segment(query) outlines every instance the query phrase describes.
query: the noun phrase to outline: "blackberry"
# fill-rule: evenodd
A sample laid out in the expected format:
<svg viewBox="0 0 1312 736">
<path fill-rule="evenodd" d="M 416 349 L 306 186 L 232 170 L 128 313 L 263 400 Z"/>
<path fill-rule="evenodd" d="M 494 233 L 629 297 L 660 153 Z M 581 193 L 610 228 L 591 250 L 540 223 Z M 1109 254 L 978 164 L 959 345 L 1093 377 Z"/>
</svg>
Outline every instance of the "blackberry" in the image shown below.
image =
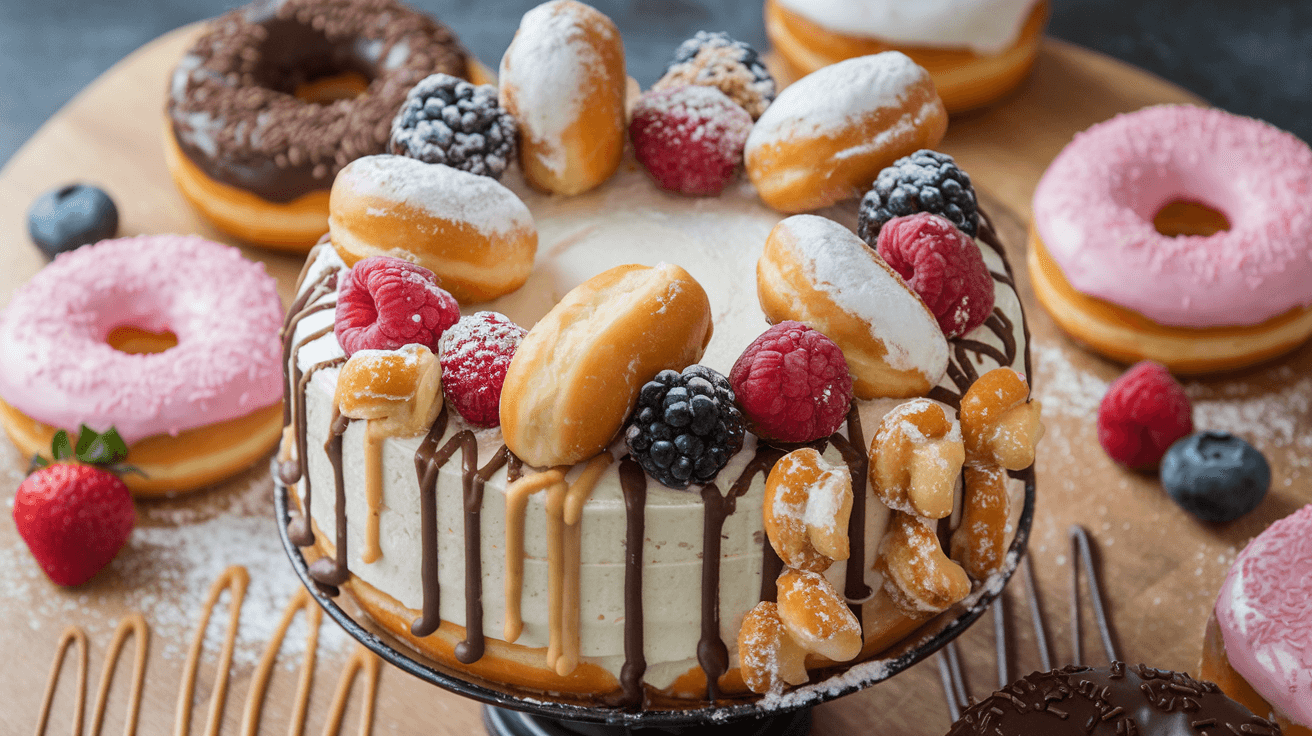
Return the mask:
<svg viewBox="0 0 1312 736">
<path fill-rule="evenodd" d="M 685 84 L 691 84 L 716 87 L 746 110 L 755 121 L 773 100 L 776 93 L 776 82 L 763 64 L 757 51 L 747 43 L 735 40 L 726 33 L 700 31 L 679 46 L 663 77 L 654 86 L 655 90 Z"/>
<path fill-rule="evenodd" d="M 951 156 L 933 150 L 923 149 L 898 160 L 891 166 L 881 171 L 872 188 L 862 200 L 859 211 L 858 234 L 870 247 L 875 248 L 880 228 L 891 219 L 920 212 L 929 212 L 946 218 L 969 236 L 975 237 L 978 227 L 978 212 L 975 195 L 969 176 L 957 166 Z"/>
<path fill-rule="evenodd" d="M 499 106 L 497 88 L 490 85 L 475 85 L 451 75 L 439 73 L 425 78 L 412 89 L 392 123 L 389 152 L 436 164 L 442 164 L 471 173 L 499 180 L 516 151 L 517 124 L 514 118 Z"/>
<path fill-rule="evenodd" d="M 625 431 L 625 440 L 631 454 L 648 474 L 669 488 L 684 489 L 689 485 L 709 483 L 742 446 L 744 437 L 744 418 L 735 403 L 735 397 L 727 379 L 712 369 L 694 364 L 680 372 L 664 370 L 642 387 L 637 405 Z"/>
</svg>

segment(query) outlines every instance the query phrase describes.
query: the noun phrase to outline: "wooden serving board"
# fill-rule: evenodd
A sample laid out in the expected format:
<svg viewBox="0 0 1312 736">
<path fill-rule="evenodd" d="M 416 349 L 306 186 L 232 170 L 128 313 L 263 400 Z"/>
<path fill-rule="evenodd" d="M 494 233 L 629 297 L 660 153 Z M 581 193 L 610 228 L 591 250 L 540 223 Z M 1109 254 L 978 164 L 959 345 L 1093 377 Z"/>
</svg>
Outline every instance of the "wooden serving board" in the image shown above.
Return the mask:
<svg viewBox="0 0 1312 736">
<path fill-rule="evenodd" d="M 943 146 L 969 171 L 1011 249 L 1033 330 L 1035 392 L 1044 402 L 1048 431 L 1038 461 L 1038 508 L 1030 550 L 1050 617 L 1057 661 L 1070 661 L 1065 604 L 1071 562 L 1066 529 L 1078 521 L 1095 535 L 1114 622 L 1125 657 L 1171 668 L 1196 669 L 1203 624 L 1228 565 L 1247 538 L 1312 499 L 1310 426 L 1312 348 L 1243 375 L 1189 383 L 1199 426 L 1229 429 L 1255 442 L 1271 459 L 1276 484 L 1259 510 L 1230 526 L 1201 525 L 1177 509 L 1152 479 L 1116 469 L 1097 446 L 1094 419 L 1098 398 L 1120 368 L 1091 356 L 1061 336 L 1035 301 L 1024 273 L 1023 248 L 1032 190 L 1048 163 L 1074 133 L 1110 116 L 1154 103 L 1198 101 L 1193 96 L 1158 78 L 1095 53 L 1052 40 L 1045 43 L 1032 78 L 1006 100 L 984 111 L 954 118 Z M 139 504 L 140 522 L 128 547 L 106 571 L 80 589 L 62 590 L 47 582 L 20 541 L 8 513 L 0 521 L 0 681 L 4 732 L 30 732 L 37 720 L 60 633 L 70 624 L 84 628 L 90 641 L 87 723 L 91 725 L 96 688 L 116 622 L 138 610 L 150 628 L 139 732 L 175 732 L 186 658 L 211 583 L 231 564 L 245 565 L 250 574 L 225 702 L 212 706 L 209 697 L 228 619 L 230 593 L 219 597 L 199 661 L 192 731 L 199 731 L 214 708 L 216 733 L 244 733 L 243 724 L 282 734 L 295 710 L 299 660 L 306 649 L 304 624 L 294 623 L 261 709 L 248 706 L 256 664 L 298 586 L 279 547 L 272 517 L 270 477 L 262 464 L 225 484 L 193 497 Z M 69 103 L 24 146 L 0 173 L 0 305 L 44 263 L 26 235 L 26 209 L 46 189 L 75 181 L 89 181 L 111 192 L 121 211 L 121 234 L 180 232 L 227 240 L 194 213 L 173 187 L 162 156 L 163 96 L 169 72 L 200 28 L 192 26 L 168 34 L 121 61 Z M 816 730 L 937 736 L 950 724 L 936 668 L 928 661 L 878 686 L 816 709 Z M 482 731 L 477 705 L 383 667 L 372 717 L 376 733 L 466 734 Z M 308 731 L 324 730 L 340 675 L 355 646 L 329 622 L 321 627 L 308 711 Z M 974 691 L 981 696 L 994 687 L 991 626 L 968 631 L 961 644 Z M 105 732 L 123 729 L 135 642 L 128 638 L 109 690 Z M 49 733 L 65 733 L 73 727 L 76 657 L 71 653 L 50 711 Z M 246 255 L 266 263 L 287 303 L 301 258 L 245 247 Z M 0 484 L 15 489 L 27 463 L 6 440 L 0 440 Z M 345 708 L 344 728 L 354 731 L 363 709 L 359 682 Z M 1033 642 L 1021 637 L 1016 675 L 1038 667 Z M 1098 651 L 1091 637 L 1084 650 Z"/>
</svg>

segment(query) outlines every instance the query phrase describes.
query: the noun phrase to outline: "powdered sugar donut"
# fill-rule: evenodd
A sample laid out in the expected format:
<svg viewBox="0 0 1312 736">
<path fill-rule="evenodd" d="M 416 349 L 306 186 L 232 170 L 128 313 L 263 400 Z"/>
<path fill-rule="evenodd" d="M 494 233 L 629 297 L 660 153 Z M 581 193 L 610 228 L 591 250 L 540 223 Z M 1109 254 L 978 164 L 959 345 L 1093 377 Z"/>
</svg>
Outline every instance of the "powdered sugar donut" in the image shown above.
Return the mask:
<svg viewBox="0 0 1312 736">
<path fill-rule="evenodd" d="M 1287 734 L 1307 734 L 1312 727 L 1312 573 L 1312 504 L 1275 523 L 1252 541 L 1236 559 L 1218 595 L 1213 625 L 1219 632 L 1223 648 L 1209 647 L 1204 656 L 1203 677 L 1216 680 L 1228 694 L 1264 717 L 1273 710 Z M 1244 685 L 1266 702 L 1250 703 Z"/>
<path fill-rule="evenodd" d="M 1099 351 L 1124 360 L 1154 359 L 1179 372 L 1196 372 L 1234 368 L 1273 356 L 1305 341 L 1312 332 L 1312 149 L 1298 138 L 1263 122 L 1215 110 L 1182 105 L 1154 107 L 1115 117 L 1080 134 L 1056 157 L 1035 190 L 1030 259 L 1038 296 L 1061 326 Z M 1156 215 L 1176 201 L 1203 204 L 1223 214 L 1230 228 L 1208 235 L 1165 236 L 1153 225 Z"/>
<path fill-rule="evenodd" d="M 239 250 L 192 236 L 160 235 L 111 240 L 63 254 L 22 287 L 0 317 L 0 395 L 4 427 L 24 454 L 47 453 L 56 428 L 75 434 L 82 424 L 102 432 L 114 426 L 129 446 L 128 462 L 141 468 L 147 477 L 130 474 L 124 479 L 137 494 L 174 493 L 210 483 L 250 464 L 275 444 L 280 434 L 282 386 L 279 331 L 283 315 L 274 280 L 261 265 L 244 259 Z"/>
</svg>

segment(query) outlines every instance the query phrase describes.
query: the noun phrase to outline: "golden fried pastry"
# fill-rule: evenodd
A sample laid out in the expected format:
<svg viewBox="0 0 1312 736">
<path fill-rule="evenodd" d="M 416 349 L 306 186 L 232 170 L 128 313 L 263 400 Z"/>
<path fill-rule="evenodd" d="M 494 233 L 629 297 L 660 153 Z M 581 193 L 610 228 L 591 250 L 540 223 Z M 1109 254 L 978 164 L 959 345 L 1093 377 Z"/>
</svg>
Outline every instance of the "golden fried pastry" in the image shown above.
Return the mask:
<svg viewBox="0 0 1312 736">
<path fill-rule="evenodd" d="M 532 269 L 538 242 L 536 226 L 528 209 L 514 193 L 491 178 L 476 175 L 438 164 L 429 164 L 403 156 L 383 155 L 360 158 L 345 167 L 334 181 L 330 197 L 329 230 L 334 247 L 348 266 L 368 256 L 383 255 L 405 258 L 435 272 L 441 286 L 462 303 L 483 302 L 514 291 L 526 281 Z"/>
<path fill-rule="evenodd" d="M 933 522 L 894 510 L 881 545 L 880 553 L 873 568 L 883 576 L 883 590 L 902 613 L 911 618 L 926 619 L 946 609 L 969 595 L 971 584 L 965 570 L 943 553 Z"/>
<path fill-rule="evenodd" d="M 860 653 L 862 645 L 862 627 L 846 603 L 824 576 L 814 572 L 786 569 L 777 580 L 778 598 L 777 611 L 784 628 L 804 651 L 838 662 L 850 661 Z"/>
<path fill-rule="evenodd" d="M 966 393 L 961 402 L 960 420 L 965 449 L 965 487 L 961 520 L 952 537 L 950 554 L 975 578 L 982 579 L 1000 569 L 1005 558 L 1007 521 L 1010 513 L 1010 497 L 1007 486 L 1007 470 L 1022 470 L 1034 462 L 1036 444 L 1044 433 L 1040 419 L 1041 403 L 1029 399 L 1029 390 L 1024 378 L 1011 368 L 997 368 L 981 376 Z"/>
<path fill-rule="evenodd" d="M 947 416 L 941 405 L 924 398 L 906 402 L 886 414 L 872 440 L 870 451 L 869 477 L 874 494 L 892 509 L 932 519 L 940 519 L 951 515 L 954 505 L 954 490 L 959 479 L 965 454 L 959 426 Z"/>
<path fill-rule="evenodd" d="M 771 232 L 757 266 L 757 288 L 761 307 L 770 323 L 795 319 L 823 333 L 841 347 L 853 376 L 853 393 L 862 400 L 883 397 L 903 398 L 923 395 L 945 374 L 948 360 L 948 345 L 935 317 L 917 294 L 869 247 L 847 228 L 831 220 L 812 215 L 797 215 L 781 221 Z"/>
<path fill-rule="evenodd" d="M 897 159 L 924 148 L 933 148 L 946 133 L 947 114 L 928 73 L 900 52 L 887 52 L 843 61 L 810 74 L 783 90 L 757 121 L 745 145 L 746 172 L 764 202 L 780 211 L 790 213 L 809 211 L 862 195 L 881 171 Z"/>
<path fill-rule="evenodd" d="M 442 406 L 441 371 L 439 363 L 428 347 L 416 344 L 410 344 L 396 350 L 361 350 L 354 353 L 341 369 L 338 378 L 335 398 L 341 413 L 348 418 L 371 420 L 371 427 L 385 436 L 417 435 L 426 432 L 433 423 Z"/>
<path fill-rule="evenodd" d="M 606 271 L 575 287 L 527 333 L 512 359 L 502 390 L 499 419 L 506 446 L 530 466 L 545 467 L 578 463 L 596 455 L 614 439 L 635 404 L 641 386 L 664 369 L 680 370 L 699 360 L 712 334 L 710 303 L 702 286 L 678 265 L 663 264 L 653 267 L 626 264 Z"/>
<path fill-rule="evenodd" d="M 793 640 L 779 617 L 777 603 L 762 601 L 745 615 L 737 639 L 741 673 L 745 684 L 754 692 L 762 694 L 783 689 L 784 685 L 799 685 L 810 680 L 805 665 L 806 652 Z"/>
<path fill-rule="evenodd" d="M 500 65 L 500 98 L 502 106 L 518 120 L 520 128 L 520 161 L 526 180 L 537 189 L 572 196 L 588 190 L 607 180 L 619 166 L 625 143 L 626 79 L 623 43 L 617 28 L 609 18 L 588 5 L 572 0 L 552 0 L 527 12 Z"/>
<path fill-rule="evenodd" d="M 823 573 L 835 560 L 846 560 L 849 556 L 848 524 L 853 500 L 850 472 L 846 464 L 831 464 L 814 448 L 802 448 L 788 453 L 776 463 L 767 478 L 763 505 L 764 527 L 770 543 L 783 562 L 791 568 Z"/>
</svg>

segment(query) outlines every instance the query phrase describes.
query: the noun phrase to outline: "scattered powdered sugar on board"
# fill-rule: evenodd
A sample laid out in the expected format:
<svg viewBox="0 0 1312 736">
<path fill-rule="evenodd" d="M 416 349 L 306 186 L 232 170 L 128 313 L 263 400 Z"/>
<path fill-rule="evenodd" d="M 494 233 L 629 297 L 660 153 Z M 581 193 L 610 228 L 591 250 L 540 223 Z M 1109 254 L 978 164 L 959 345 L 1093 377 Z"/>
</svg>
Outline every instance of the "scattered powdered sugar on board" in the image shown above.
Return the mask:
<svg viewBox="0 0 1312 736">
<path fill-rule="evenodd" d="M 1070 349 L 1060 345 L 1035 341 L 1030 347 L 1034 369 L 1037 375 L 1029 378 L 1035 394 L 1042 402 L 1044 412 L 1076 417 L 1096 417 L 1099 405 L 1110 383 L 1075 366 L 1066 353 Z"/>
</svg>

